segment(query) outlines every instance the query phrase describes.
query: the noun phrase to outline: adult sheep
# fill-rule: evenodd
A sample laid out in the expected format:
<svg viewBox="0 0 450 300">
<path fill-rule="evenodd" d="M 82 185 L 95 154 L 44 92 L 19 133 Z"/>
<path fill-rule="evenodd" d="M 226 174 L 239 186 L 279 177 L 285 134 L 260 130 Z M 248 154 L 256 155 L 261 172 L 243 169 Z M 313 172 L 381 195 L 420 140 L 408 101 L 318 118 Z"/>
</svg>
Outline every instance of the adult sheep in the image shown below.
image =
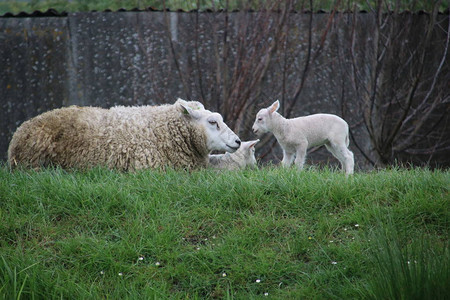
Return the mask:
<svg viewBox="0 0 450 300">
<path fill-rule="evenodd" d="M 14 134 L 8 149 L 8 162 L 11 167 L 21 166 L 37 168 L 53 165 L 68 168 L 85 168 L 100 166 L 122 170 L 136 170 L 146 168 L 172 167 L 190 169 L 207 166 L 209 153 L 214 150 L 233 152 L 239 148 L 241 142 L 237 135 L 224 123 L 221 115 L 204 109 L 199 102 L 190 102 L 178 99 L 176 103 L 171 105 L 126 107 L 118 106 L 107 109 L 95 107 L 85 107 L 71 106 L 46 112 L 23 123 Z"/>
<path fill-rule="evenodd" d="M 307 150 L 312 147 L 325 145 L 327 149 L 339 160 L 347 176 L 353 173 L 354 169 L 354 157 L 352 152 L 348 149 L 349 143 L 349 128 L 347 123 L 341 118 L 335 115 L 329 114 L 317 114 L 289 119 L 285 118 L 277 112 L 280 105 L 278 99 L 270 107 L 261 109 L 257 114 L 253 127 L 254 133 L 258 135 L 269 132 L 272 132 L 283 150 L 283 155 L 282 166 L 290 166 L 294 161 L 299 169 L 303 168 Z"/>
</svg>

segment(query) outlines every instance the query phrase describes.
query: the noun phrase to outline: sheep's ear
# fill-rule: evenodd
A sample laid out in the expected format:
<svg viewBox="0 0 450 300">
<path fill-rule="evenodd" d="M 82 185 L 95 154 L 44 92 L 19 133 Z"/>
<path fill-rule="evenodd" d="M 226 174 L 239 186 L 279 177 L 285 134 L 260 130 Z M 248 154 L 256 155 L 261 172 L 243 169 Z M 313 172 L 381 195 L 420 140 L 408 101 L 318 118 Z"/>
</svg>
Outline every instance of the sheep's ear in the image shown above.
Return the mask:
<svg viewBox="0 0 450 300">
<path fill-rule="evenodd" d="M 195 119 L 199 119 L 201 117 L 199 112 L 190 108 L 190 107 L 186 105 L 180 104 L 181 108 L 182 108 L 182 112 L 184 115 L 188 115 Z"/>
<path fill-rule="evenodd" d="M 197 101 L 191 101 L 191 103 L 196 105 L 195 109 L 201 110 L 205 110 L 205 108 L 203 104 L 201 102 Z"/>
<path fill-rule="evenodd" d="M 272 113 L 276 112 L 279 108 L 280 105 L 279 100 L 276 100 L 268 109 L 270 113 Z"/>
<path fill-rule="evenodd" d="M 186 100 L 179 98 L 178 97 L 175 103 L 175 104 L 179 104 L 183 106 L 188 106 L 188 104 Z"/>
<path fill-rule="evenodd" d="M 175 103 L 175 104 L 179 104 L 185 106 L 187 106 L 195 110 L 205 110 L 204 106 L 201 102 L 197 101 L 189 101 L 179 98 L 178 97 Z"/>
</svg>

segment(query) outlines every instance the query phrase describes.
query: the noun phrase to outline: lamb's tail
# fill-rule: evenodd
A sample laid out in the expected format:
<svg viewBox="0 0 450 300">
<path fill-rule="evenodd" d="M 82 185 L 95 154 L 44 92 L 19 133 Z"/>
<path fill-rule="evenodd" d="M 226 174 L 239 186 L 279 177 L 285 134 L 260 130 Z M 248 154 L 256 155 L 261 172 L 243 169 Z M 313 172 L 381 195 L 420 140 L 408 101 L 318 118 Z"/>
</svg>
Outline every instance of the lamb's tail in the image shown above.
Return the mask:
<svg viewBox="0 0 450 300">
<path fill-rule="evenodd" d="M 349 141 L 350 143 L 349 136 L 349 131 L 347 127 L 347 133 L 345 139 L 345 143 L 348 148 L 349 145 Z"/>
</svg>

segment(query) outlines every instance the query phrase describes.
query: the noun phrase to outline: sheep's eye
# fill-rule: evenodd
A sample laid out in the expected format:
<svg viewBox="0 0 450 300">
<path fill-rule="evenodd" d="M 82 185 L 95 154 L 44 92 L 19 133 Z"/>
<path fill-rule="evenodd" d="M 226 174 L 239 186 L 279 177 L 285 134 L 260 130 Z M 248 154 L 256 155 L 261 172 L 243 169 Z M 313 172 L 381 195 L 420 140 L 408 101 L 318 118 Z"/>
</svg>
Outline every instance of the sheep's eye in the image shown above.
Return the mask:
<svg viewBox="0 0 450 300">
<path fill-rule="evenodd" d="M 260 122 L 261 120 L 262 122 L 262 118 L 260 116 L 257 120 Z"/>
<path fill-rule="evenodd" d="M 218 121 L 211 120 L 209 121 L 208 122 L 212 125 L 216 125 L 216 126 L 219 131 L 220 128 L 218 123 L 216 122 Z"/>
</svg>

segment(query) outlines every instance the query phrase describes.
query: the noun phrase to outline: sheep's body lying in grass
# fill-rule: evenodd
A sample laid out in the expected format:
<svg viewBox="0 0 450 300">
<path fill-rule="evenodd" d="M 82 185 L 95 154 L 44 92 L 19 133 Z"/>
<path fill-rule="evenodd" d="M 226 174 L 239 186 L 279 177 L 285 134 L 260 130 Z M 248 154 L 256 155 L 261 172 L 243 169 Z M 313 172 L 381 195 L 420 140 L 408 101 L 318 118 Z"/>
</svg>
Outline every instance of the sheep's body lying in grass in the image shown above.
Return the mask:
<svg viewBox="0 0 450 300">
<path fill-rule="evenodd" d="M 187 101 L 179 99 L 174 105 L 127 107 L 120 106 L 107 109 L 95 107 L 78 107 L 74 106 L 52 110 L 24 122 L 14 134 L 8 149 L 8 161 L 11 167 L 19 165 L 27 167 L 38 168 L 42 166 L 55 165 L 65 168 L 81 168 L 101 166 L 123 170 L 133 170 L 145 168 L 171 167 L 191 169 L 208 166 L 208 154 L 213 150 L 234 152 L 240 147 L 240 141 L 236 134 L 224 123 L 221 115 L 204 109 L 192 109 Z"/>
<path fill-rule="evenodd" d="M 250 141 L 242 142 L 240 148 L 236 152 L 232 153 L 209 155 L 209 163 L 212 168 L 233 170 L 246 168 L 247 167 L 255 167 L 257 163 L 255 156 L 255 144 L 260 140 Z"/>
<path fill-rule="evenodd" d="M 261 109 L 257 114 L 253 129 L 254 133 L 260 135 L 267 132 L 272 132 L 281 146 L 283 151 L 283 155 L 282 166 L 290 166 L 294 161 L 298 168 L 302 169 L 305 160 L 307 149 L 317 146 L 325 145 L 328 150 L 340 161 L 346 175 L 352 174 L 354 170 L 354 160 L 353 153 L 348 149 L 349 141 L 349 131 L 348 124 L 341 118 L 335 115 L 327 114 L 318 114 L 290 119 L 286 119 L 277 112 L 279 105 L 279 101 L 275 101 L 272 105 L 267 108 Z"/>
</svg>

